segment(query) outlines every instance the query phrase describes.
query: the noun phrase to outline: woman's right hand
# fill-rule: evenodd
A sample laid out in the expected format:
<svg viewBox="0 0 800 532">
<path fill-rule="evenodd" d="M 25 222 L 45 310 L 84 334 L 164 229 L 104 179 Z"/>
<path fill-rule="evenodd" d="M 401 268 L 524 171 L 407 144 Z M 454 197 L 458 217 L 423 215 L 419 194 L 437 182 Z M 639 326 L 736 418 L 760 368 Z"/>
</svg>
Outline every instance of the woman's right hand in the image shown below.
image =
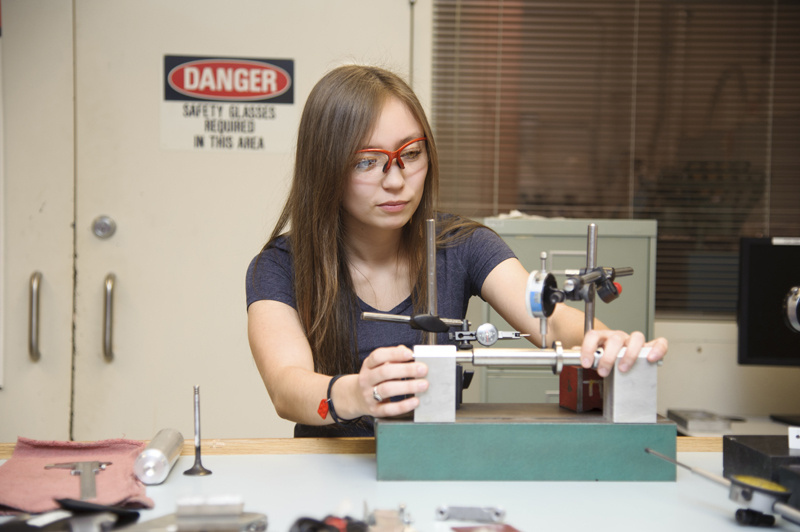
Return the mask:
<svg viewBox="0 0 800 532">
<path fill-rule="evenodd" d="M 428 390 L 428 381 L 424 378 L 427 374 L 427 367 L 424 363 L 414 362 L 412 350 L 405 346 L 377 348 L 365 359 L 357 378 L 358 391 L 357 395 L 358 409 L 362 412 L 358 415 L 369 415 L 380 418 L 397 416 L 414 410 L 419 404 L 419 399 L 413 395 Z M 390 397 L 411 396 L 391 402 Z"/>
</svg>

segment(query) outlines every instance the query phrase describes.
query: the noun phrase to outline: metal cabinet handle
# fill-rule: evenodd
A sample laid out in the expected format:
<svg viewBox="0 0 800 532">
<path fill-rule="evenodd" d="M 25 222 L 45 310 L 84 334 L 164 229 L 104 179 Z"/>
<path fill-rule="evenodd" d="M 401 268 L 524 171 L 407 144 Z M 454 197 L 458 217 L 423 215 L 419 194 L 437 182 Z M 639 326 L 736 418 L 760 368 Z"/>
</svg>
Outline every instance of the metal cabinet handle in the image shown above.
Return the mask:
<svg viewBox="0 0 800 532">
<path fill-rule="evenodd" d="M 112 348 L 113 334 L 113 295 L 115 280 L 115 274 L 109 273 L 105 279 L 104 317 L 103 332 L 103 350 L 104 356 L 107 362 L 111 362 L 114 357 Z"/>
<path fill-rule="evenodd" d="M 31 275 L 30 282 L 30 302 L 29 307 L 30 311 L 29 322 L 29 356 L 33 362 L 38 362 L 41 356 L 39 348 L 39 289 L 42 276 L 41 272 L 37 271 Z"/>
</svg>

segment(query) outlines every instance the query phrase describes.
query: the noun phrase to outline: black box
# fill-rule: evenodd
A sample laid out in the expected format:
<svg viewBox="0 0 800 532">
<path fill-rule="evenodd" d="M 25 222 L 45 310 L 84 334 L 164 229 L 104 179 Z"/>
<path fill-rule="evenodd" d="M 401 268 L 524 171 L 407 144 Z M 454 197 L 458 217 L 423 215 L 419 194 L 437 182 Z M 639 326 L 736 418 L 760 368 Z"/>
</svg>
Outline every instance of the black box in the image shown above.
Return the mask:
<svg viewBox="0 0 800 532">
<path fill-rule="evenodd" d="M 800 509 L 800 465 L 792 465 L 779 468 L 778 475 L 778 483 L 788 489 L 793 494 L 788 501 L 788 504 L 796 508 Z"/>
</svg>

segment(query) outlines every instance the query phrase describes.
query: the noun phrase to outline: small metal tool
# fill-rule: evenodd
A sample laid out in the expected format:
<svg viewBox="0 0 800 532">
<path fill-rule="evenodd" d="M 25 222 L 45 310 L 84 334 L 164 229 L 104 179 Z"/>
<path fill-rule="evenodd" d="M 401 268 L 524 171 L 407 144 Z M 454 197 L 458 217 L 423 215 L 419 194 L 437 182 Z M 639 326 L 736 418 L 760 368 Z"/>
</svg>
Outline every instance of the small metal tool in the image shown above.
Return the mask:
<svg viewBox="0 0 800 532">
<path fill-rule="evenodd" d="M 95 475 L 100 471 L 104 470 L 107 466 L 113 464 L 110 462 L 88 461 L 82 462 L 74 462 L 50 464 L 45 466 L 45 469 L 69 469 L 71 475 L 80 475 L 80 500 L 88 500 L 96 497 L 96 488 Z"/>
<path fill-rule="evenodd" d="M 437 520 L 448 520 L 471 521 L 486 523 L 502 523 L 505 517 L 505 510 L 497 507 L 472 507 L 450 506 L 439 506 L 436 510 L 436 516 Z"/>
<path fill-rule="evenodd" d="M 194 388 L 194 416 L 195 438 L 195 461 L 193 466 L 189 469 L 184 471 L 184 475 L 199 476 L 203 476 L 212 474 L 212 472 L 204 467 L 201 462 L 201 450 L 200 427 L 200 413 L 199 386 L 195 385 Z"/>
<path fill-rule="evenodd" d="M 93 512 L 91 513 L 81 514 L 75 515 L 69 519 L 69 524 L 70 532 L 107 532 L 111 530 L 117 522 L 117 516 L 110 512 Z"/>
<path fill-rule="evenodd" d="M 159 484 L 165 481 L 177 461 L 184 444 L 184 438 L 180 432 L 174 429 L 167 428 L 159 431 L 149 444 L 145 450 L 141 452 L 134 463 L 134 473 L 140 481 L 148 485 Z"/>
<path fill-rule="evenodd" d="M 400 504 L 397 510 L 377 509 L 369 511 L 366 501 L 364 503 L 364 521 L 369 527 L 369 532 L 414 532 L 412 525 L 413 521 L 410 514 L 404 504 Z"/>
<path fill-rule="evenodd" d="M 232 495 L 218 495 L 214 496 L 190 495 L 178 499 L 175 513 L 167 515 L 148 521 L 138 523 L 126 528 L 126 532 L 208 532 L 212 531 L 221 532 L 265 532 L 268 527 L 268 520 L 265 514 L 248 512 L 244 512 L 244 502 L 240 496 Z"/>
</svg>

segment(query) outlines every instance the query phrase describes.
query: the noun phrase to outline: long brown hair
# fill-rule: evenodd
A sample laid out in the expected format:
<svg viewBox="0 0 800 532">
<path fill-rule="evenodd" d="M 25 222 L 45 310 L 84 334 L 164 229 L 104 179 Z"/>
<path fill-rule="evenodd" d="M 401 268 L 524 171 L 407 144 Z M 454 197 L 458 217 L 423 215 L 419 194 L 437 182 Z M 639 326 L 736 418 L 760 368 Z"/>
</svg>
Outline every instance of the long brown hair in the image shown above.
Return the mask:
<svg viewBox="0 0 800 532">
<path fill-rule="evenodd" d="M 342 216 L 342 199 L 354 162 L 354 155 L 368 139 L 388 98 L 396 98 L 405 104 L 420 124 L 427 139 L 428 171 L 420 204 L 403 231 L 400 251 L 408 260 L 414 307 L 417 312 L 423 311 L 426 299 L 424 230 L 425 220 L 434 217 L 438 187 L 438 156 L 433 133 L 421 105 L 412 90 L 399 76 L 378 67 L 350 65 L 334 69 L 323 77 L 312 90 L 305 105 L 299 127 L 293 180 L 287 201 L 265 249 L 289 227 L 288 238 L 294 262 L 294 285 L 298 314 L 312 348 L 315 371 L 330 375 L 356 372 L 358 367 L 354 317 L 357 301 L 348 267 Z"/>
</svg>

